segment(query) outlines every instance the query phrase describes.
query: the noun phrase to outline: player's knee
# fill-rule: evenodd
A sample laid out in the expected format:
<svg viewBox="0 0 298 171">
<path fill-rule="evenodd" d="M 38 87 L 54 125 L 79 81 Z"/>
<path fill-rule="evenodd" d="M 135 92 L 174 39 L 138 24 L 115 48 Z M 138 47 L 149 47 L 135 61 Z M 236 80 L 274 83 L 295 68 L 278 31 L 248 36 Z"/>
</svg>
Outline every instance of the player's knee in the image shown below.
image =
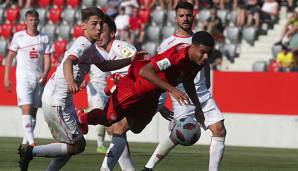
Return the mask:
<svg viewBox="0 0 298 171">
<path fill-rule="evenodd" d="M 69 145 L 69 154 L 71 155 L 75 155 L 80 153 L 84 151 L 85 150 L 86 142 L 84 138 L 83 138 L 79 141 L 78 142 L 78 143 L 71 145 Z"/>
<path fill-rule="evenodd" d="M 118 127 L 120 126 L 113 128 L 113 130 L 112 134 L 114 134 L 121 135 L 127 131 L 128 130 L 124 127 Z"/>
<path fill-rule="evenodd" d="M 226 130 L 224 125 L 223 122 L 219 122 L 215 124 L 210 127 L 211 132 L 212 130 L 213 136 L 220 137 L 225 137 L 226 135 Z"/>
</svg>

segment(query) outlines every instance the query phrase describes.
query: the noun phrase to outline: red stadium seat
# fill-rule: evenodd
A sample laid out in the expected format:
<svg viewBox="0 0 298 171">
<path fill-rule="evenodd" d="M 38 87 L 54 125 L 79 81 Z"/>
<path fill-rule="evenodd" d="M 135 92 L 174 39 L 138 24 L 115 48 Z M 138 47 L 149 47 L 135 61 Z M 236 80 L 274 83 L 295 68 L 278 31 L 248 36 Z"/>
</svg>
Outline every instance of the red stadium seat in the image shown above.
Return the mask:
<svg viewBox="0 0 298 171">
<path fill-rule="evenodd" d="M 18 6 L 14 5 L 11 6 L 11 7 L 6 10 L 5 15 L 6 20 L 10 21 L 10 23 L 14 23 L 19 19 L 20 13 L 20 8 Z"/>
<path fill-rule="evenodd" d="M 39 0 L 38 3 L 38 4 L 41 8 L 45 8 L 49 7 L 50 3 L 50 0 Z"/>
<path fill-rule="evenodd" d="M 73 38 L 76 38 L 83 35 L 83 31 L 84 32 L 81 26 L 82 25 L 76 24 L 77 25 L 73 26 L 72 32 Z"/>
<path fill-rule="evenodd" d="M 62 9 L 60 8 L 56 5 L 54 5 L 53 8 L 49 9 L 49 21 L 50 19 L 53 23 L 57 23 L 61 21 L 61 19 Z"/>
<path fill-rule="evenodd" d="M 150 10 L 148 9 L 140 9 L 138 13 L 138 14 L 141 18 L 143 22 L 144 23 L 148 23 L 150 19 Z"/>
<path fill-rule="evenodd" d="M 65 0 L 53 0 L 53 4 L 58 6 L 59 8 L 63 8 L 65 4 Z"/>
<path fill-rule="evenodd" d="M 12 35 L 13 24 L 8 22 L 7 22 L 1 25 L 1 34 L 4 38 L 8 40 Z"/>
<path fill-rule="evenodd" d="M 15 28 L 15 32 L 21 31 L 22 30 L 26 30 L 26 24 L 24 23 L 18 23 L 20 24 L 16 24 L 14 28 Z"/>
<path fill-rule="evenodd" d="M 67 0 L 67 5 L 69 5 L 73 8 L 78 8 L 76 7 L 80 6 L 80 0 Z"/>
<path fill-rule="evenodd" d="M 64 53 L 66 50 L 67 42 L 68 44 L 67 40 L 63 39 L 58 39 L 58 40 L 54 42 L 54 52 L 55 52 L 54 54 L 53 65 L 55 65 L 55 66 L 60 63 L 60 61 L 63 57 Z"/>
</svg>

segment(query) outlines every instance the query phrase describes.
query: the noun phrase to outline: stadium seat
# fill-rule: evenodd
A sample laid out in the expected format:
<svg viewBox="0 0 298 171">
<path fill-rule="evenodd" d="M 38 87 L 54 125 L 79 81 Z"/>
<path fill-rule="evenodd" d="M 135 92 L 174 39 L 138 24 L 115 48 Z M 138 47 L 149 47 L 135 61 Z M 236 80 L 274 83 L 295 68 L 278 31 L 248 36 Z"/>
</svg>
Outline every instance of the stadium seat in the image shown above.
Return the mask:
<svg viewBox="0 0 298 171">
<path fill-rule="evenodd" d="M 150 19 L 150 10 L 148 9 L 139 9 L 138 14 L 142 19 L 143 23 L 148 23 Z"/>
<path fill-rule="evenodd" d="M 9 23 L 14 23 L 18 21 L 20 13 L 20 8 L 17 6 L 13 4 L 12 6 L 5 11 L 5 19 L 9 21 L 11 22 Z"/>
<path fill-rule="evenodd" d="M 21 31 L 22 30 L 26 30 L 26 24 L 24 23 L 18 23 L 20 24 L 16 24 L 14 27 L 15 32 Z"/>
<path fill-rule="evenodd" d="M 106 1 L 108 0 L 96 0 L 96 5 L 102 7 L 106 7 L 108 2 Z"/>
<path fill-rule="evenodd" d="M 218 10 L 217 13 L 218 17 L 220 18 L 223 25 L 226 25 L 227 22 L 228 10 Z"/>
<path fill-rule="evenodd" d="M 4 39 L 9 40 L 11 38 L 12 34 L 13 24 L 9 23 L 9 21 L 6 21 L 6 23 L 3 23 L 1 26 L 1 35 L 2 35 Z"/>
<path fill-rule="evenodd" d="M 4 22 L 5 10 L 4 8 L 0 8 L 0 24 L 2 24 Z"/>
<path fill-rule="evenodd" d="M 83 35 L 83 31 L 84 32 L 80 24 L 75 24 L 77 25 L 74 25 L 71 32 L 72 32 L 72 37 L 75 38 L 76 38 Z"/>
<path fill-rule="evenodd" d="M 68 44 L 67 40 L 61 38 L 57 38 L 59 39 L 55 41 L 53 45 L 54 51 L 53 63 L 56 67 L 58 63 L 59 64 L 61 60 L 63 57 L 64 53 L 66 50 L 67 44 Z"/>
<path fill-rule="evenodd" d="M 82 0 L 81 6 L 88 7 L 92 7 L 94 4 L 94 0 Z"/>
<path fill-rule="evenodd" d="M 54 4 L 53 8 L 49 9 L 48 15 L 48 19 L 54 23 L 57 23 L 61 21 L 61 19 L 62 9 L 55 5 Z"/>
<path fill-rule="evenodd" d="M 150 41 L 159 42 L 160 38 L 160 34 L 161 28 L 153 23 L 153 25 L 148 26 L 147 30 L 146 31 L 145 36 L 146 34 L 149 40 Z"/>
<path fill-rule="evenodd" d="M 41 28 L 42 32 L 48 33 L 47 34 L 52 41 L 55 40 L 56 34 L 56 25 L 55 25 L 51 22 L 47 23 L 49 24 L 44 25 L 42 29 Z"/>
<path fill-rule="evenodd" d="M 7 55 L 8 47 L 8 41 L 2 38 L 0 38 L 0 56 L 1 56 L 5 57 Z"/>
<path fill-rule="evenodd" d="M 232 43 L 239 43 L 240 41 L 240 28 L 232 26 L 228 26 L 230 27 L 226 27 L 226 33 L 225 37 Z"/>
<path fill-rule="evenodd" d="M 171 11 L 167 11 L 167 23 L 177 24 L 176 23 L 176 11 L 174 10 L 169 10 Z"/>
<path fill-rule="evenodd" d="M 52 0 L 39 0 L 38 3 L 39 7 L 42 8 L 48 8 L 50 5 L 50 1 Z"/>
<path fill-rule="evenodd" d="M 275 58 L 276 58 L 278 53 L 282 50 L 282 45 L 273 45 L 271 51 L 272 49 L 272 57 Z"/>
<path fill-rule="evenodd" d="M 29 10 L 31 9 L 29 8 L 22 8 L 20 11 L 20 22 L 24 22 L 25 20 L 25 13 Z"/>
<path fill-rule="evenodd" d="M 57 35 L 61 37 L 63 39 L 69 40 L 71 31 L 71 25 L 69 25 L 65 20 L 63 23 L 58 26 L 56 32 L 57 30 Z"/>
<path fill-rule="evenodd" d="M 37 8 L 36 10 L 39 14 L 40 25 L 44 25 L 46 23 L 47 17 L 47 9 L 43 8 Z"/>
<path fill-rule="evenodd" d="M 65 0 L 53 0 L 53 5 L 57 5 L 58 7 L 63 9 L 65 4 Z"/>
<path fill-rule="evenodd" d="M 250 45 L 254 45 L 255 39 L 256 41 L 257 31 L 255 27 L 245 27 L 247 28 L 243 28 L 242 33 L 243 33 L 242 36 L 243 34 L 243 39 L 249 43 Z"/>
<path fill-rule="evenodd" d="M 142 50 L 143 50 L 147 52 L 151 55 L 155 55 L 156 54 L 157 44 L 153 42 L 147 42 L 142 45 Z"/>
<path fill-rule="evenodd" d="M 66 4 L 71 6 L 73 8 L 78 8 L 80 5 L 80 0 L 66 0 Z"/>
<path fill-rule="evenodd" d="M 75 23 L 75 20 L 76 10 L 74 9 L 69 5 L 68 4 L 67 9 L 66 7 L 62 13 L 63 22 L 64 21 L 65 21 L 69 24 L 71 24 Z"/>
<path fill-rule="evenodd" d="M 162 28 L 162 40 L 163 40 L 169 37 L 175 33 L 176 29 L 174 26 L 168 23 L 165 27 Z"/>
<path fill-rule="evenodd" d="M 164 22 L 165 16 L 165 11 L 161 9 L 155 9 L 155 10 L 151 12 L 151 22 L 153 22 L 160 26 L 162 26 Z"/>
<path fill-rule="evenodd" d="M 76 21 L 81 21 L 81 10 L 79 9 L 77 9 L 75 13 L 75 17 Z"/>
<path fill-rule="evenodd" d="M 203 10 L 199 11 L 199 12 L 197 16 L 199 22 L 203 22 L 207 20 L 211 15 L 211 14 L 210 10 Z"/>
<path fill-rule="evenodd" d="M 234 23 L 235 25 L 237 17 L 237 12 L 238 11 L 235 10 L 231 11 L 228 18 L 230 23 Z"/>
<path fill-rule="evenodd" d="M 254 72 L 263 72 L 267 71 L 268 65 L 267 61 L 256 61 L 254 64 L 253 62 L 252 69 Z"/>
<path fill-rule="evenodd" d="M 237 45 L 235 44 L 225 44 L 223 47 L 224 56 L 226 56 L 228 60 L 231 60 L 229 61 L 234 62 L 235 57 L 237 57 Z"/>
</svg>

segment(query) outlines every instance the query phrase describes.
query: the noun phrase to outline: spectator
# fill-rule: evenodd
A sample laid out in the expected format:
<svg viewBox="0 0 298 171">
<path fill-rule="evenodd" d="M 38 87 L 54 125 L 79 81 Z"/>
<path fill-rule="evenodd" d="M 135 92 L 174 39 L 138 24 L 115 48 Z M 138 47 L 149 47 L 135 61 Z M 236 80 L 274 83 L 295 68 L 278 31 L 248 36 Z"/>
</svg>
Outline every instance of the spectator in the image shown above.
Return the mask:
<svg viewBox="0 0 298 171">
<path fill-rule="evenodd" d="M 205 30 L 211 34 L 212 34 L 215 40 L 215 41 L 220 42 L 224 41 L 223 33 L 222 35 L 224 29 L 220 18 L 217 15 L 217 10 L 215 9 L 211 9 L 211 16 L 205 21 L 203 25 L 204 25 L 204 30 Z"/>
<path fill-rule="evenodd" d="M 286 72 L 293 71 L 296 67 L 296 65 L 293 53 L 290 50 L 287 46 L 283 45 L 282 46 L 282 51 L 279 52 L 277 56 L 277 61 L 281 66 L 281 71 Z"/>
<path fill-rule="evenodd" d="M 121 2 L 121 0 L 108 0 L 108 2 L 106 14 L 113 18 L 115 18 L 118 12 L 118 10 L 117 10 Z"/>
<path fill-rule="evenodd" d="M 130 34 L 131 40 L 136 47 L 139 48 L 141 44 L 144 40 L 145 30 L 144 32 L 145 25 L 142 21 L 138 14 L 138 9 L 133 7 L 131 15 L 129 19 L 129 24 Z"/>
<path fill-rule="evenodd" d="M 266 0 L 262 6 L 262 8 L 260 12 L 260 17 L 261 21 L 263 21 L 267 23 L 272 24 L 273 22 L 277 20 L 279 12 L 279 7 L 278 3 L 274 0 Z"/>
<path fill-rule="evenodd" d="M 130 39 L 129 38 L 129 29 L 128 31 L 129 25 L 129 16 L 125 13 L 125 9 L 124 7 L 120 7 L 119 9 L 119 13 L 115 18 L 115 22 L 117 29 L 117 35 L 115 36 L 119 37 L 116 39 L 128 41 L 130 43 L 132 43 Z"/>
<path fill-rule="evenodd" d="M 298 26 L 298 12 L 295 11 L 289 18 L 286 24 L 283 29 L 281 37 L 279 41 L 275 43 L 276 45 L 281 44 L 285 44 L 286 46 L 289 42 L 292 36 L 297 32 Z"/>
</svg>

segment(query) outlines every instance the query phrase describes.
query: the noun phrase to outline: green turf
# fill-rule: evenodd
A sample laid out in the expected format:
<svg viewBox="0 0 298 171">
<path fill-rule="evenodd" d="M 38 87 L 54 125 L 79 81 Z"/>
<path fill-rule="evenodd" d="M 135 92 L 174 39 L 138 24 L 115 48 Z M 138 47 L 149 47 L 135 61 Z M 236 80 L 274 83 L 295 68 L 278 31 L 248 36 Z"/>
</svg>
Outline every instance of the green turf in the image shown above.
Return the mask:
<svg viewBox="0 0 298 171">
<path fill-rule="evenodd" d="M 232 147 L 226 147 L 224 158 L 221 167 L 221 171 L 298 171 L 298 149 L 282 149 L 260 148 L 254 148 Z M 166 159 L 157 165 L 156 171 L 208 171 L 208 146 L 196 145 L 197 146 L 185 147 L 180 146 L 174 149 Z M 88 141 L 85 152 L 72 158 L 62 170 L 65 171 L 93 171 L 98 170 L 104 156 L 96 153 L 96 145 L 95 141 Z M 18 170 L 17 165 L 18 156 L 16 152 L 18 145 L 21 140 L 18 138 L 6 138 L 0 137 L 0 171 L 14 171 Z M 137 171 L 141 170 L 149 158 L 154 149 L 156 144 L 134 143 L 130 143 L 131 151 L 136 165 Z M 44 171 L 50 159 L 40 158 L 36 158 L 30 163 L 30 167 L 29 171 Z M 37 144 L 44 144 L 50 142 L 50 140 L 37 139 Z M 118 165 L 115 170 L 116 171 L 120 170 Z"/>
</svg>

